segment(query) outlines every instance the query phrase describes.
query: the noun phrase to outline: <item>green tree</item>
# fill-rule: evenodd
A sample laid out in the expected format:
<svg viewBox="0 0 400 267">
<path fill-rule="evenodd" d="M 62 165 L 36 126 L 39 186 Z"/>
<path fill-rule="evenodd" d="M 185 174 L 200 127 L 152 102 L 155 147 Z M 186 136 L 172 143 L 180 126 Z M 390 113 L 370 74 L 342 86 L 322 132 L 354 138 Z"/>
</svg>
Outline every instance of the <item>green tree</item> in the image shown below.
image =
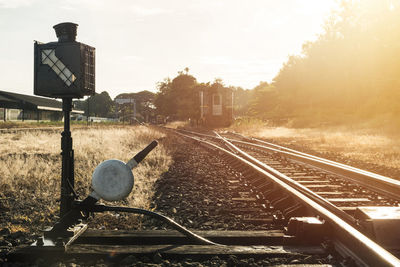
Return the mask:
<svg viewBox="0 0 400 267">
<path fill-rule="evenodd" d="M 197 82 L 193 76 L 188 74 L 182 71 L 178 72 L 178 76 L 171 80 L 170 79 L 166 79 L 158 84 L 158 92 L 155 98 L 155 105 L 157 108 L 157 112 L 160 114 L 178 119 L 198 118 L 198 98 L 199 100 Z"/>
<path fill-rule="evenodd" d="M 327 121 L 334 121 L 338 118 L 352 117 L 356 119 L 369 119 L 374 116 L 389 115 L 396 117 L 400 111 L 400 95 L 398 91 L 400 84 L 400 35 L 394 33 L 400 31 L 400 3 L 396 1 L 376 0 L 354 1 L 347 0 L 341 2 L 338 10 L 334 11 L 324 26 L 325 32 L 319 36 L 315 42 L 305 42 L 301 55 L 291 56 L 274 79 L 273 83 L 279 96 L 280 104 L 288 108 L 279 110 L 291 116 L 308 116 Z"/>
<path fill-rule="evenodd" d="M 111 98 L 107 92 L 103 91 L 102 93 L 98 94 L 97 93 L 93 96 L 91 96 L 85 101 L 88 101 L 90 116 L 105 117 L 111 116 L 113 109 L 113 102 Z M 87 114 L 87 109 L 85 113 Z"/>
<path fill-rule="evenodd" d="M 155 105 L 154 107 L 155 94 L 147 90 L 136 93 L 126 93 L 120 94 L 114 99 L 133 99 L 136 103 L 136 118 L 142 121 L 146 121 L 155 115 Z M 119 106 L 119 110 L 126 116 L 132 116 L 134 112 L 132 103 L 127 103 Z"/>
<path fill-rule="evenodd" d="M 253 89 L 253 97 L 250 101 L 249 106 L 249 113 L 254 116 L 257 116 L 263 118 L 267 118 L 271 117 L 276 108 L 277 102 L 277 94 L 275 88 L 271 85 L 266 82 L 260 82 L 260 84 Z"/>
<path fill-rule="evenodd" d="M 78 101 L 74 101 L 75 108 L 84 111 L 86 117 L 90 112 L 90 116 L 104 117 L 108 117 L 112 116 L 113 110 L 113 102 L 111 98 L 108 93 L 109 92 L 104 91 L 103 92 L 99 94 L 97 93 L 94 95 L 87 98 L 86 100 L 82 101 L 76 100 Z"/>
<path fill-rule="evenodd" d="M 168 77 L 163 81 L 158 83 L 157 85 L 157 89 L 158 91 L 155 97 L 154 101 L 157 111 L 158 114 L 166 116 L 169 116 L 173 114 L 176 114 L 176 105 L 172 104 L 174 103 L 172 96 L 171 89 L 171 81 Z"/>
</svg>

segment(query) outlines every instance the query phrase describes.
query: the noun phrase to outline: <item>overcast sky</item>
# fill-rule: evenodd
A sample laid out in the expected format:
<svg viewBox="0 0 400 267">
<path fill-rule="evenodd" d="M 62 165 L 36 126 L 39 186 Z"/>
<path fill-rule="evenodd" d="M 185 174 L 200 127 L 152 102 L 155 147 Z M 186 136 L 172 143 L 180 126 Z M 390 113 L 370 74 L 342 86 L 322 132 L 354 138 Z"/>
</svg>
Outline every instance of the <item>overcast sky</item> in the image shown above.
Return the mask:
<svg viewBox="0 0 400 267">
<path fill-rule="evenodd" d="M 0 0 L 0 90 L 10 91 L 25 94 L 33 94 L 33 41 L 49 42 L 57 39 L 52 27 L 61 22 L 74 22 L 79 24 L 77 41 L 96 47 L 96 92 L 108 91 L 112 97 L 124 92 L 136 92 L 144 90 L 156 91 L 156 83 L 167 77 L 174 78 L 180 70 L 189 67 L 190 73 L 201 82 L 212 81 L 216 78 L 221 78 L 225 84 L 251 89 L 262 81 L 271 81 L 277 73 L 289 55 L 300 53 L 302 43 L 308 40 L 315 40 L 317 34 L 322 32 L 322 25 L 331 10 L 337 3 L 333 0 L 244 0 L 240 1 L 228 0 L 134 0 L 117 0 L 113 1 L 99 0 Z"/>
</svg>

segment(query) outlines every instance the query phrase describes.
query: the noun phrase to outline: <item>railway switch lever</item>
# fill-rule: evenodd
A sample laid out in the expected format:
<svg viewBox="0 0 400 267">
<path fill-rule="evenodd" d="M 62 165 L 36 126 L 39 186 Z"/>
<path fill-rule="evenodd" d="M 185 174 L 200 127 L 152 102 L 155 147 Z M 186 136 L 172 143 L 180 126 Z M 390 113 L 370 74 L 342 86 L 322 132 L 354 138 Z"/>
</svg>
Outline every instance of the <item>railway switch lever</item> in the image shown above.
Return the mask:
<svg viewBox="0 0 400 267">
<path fill-rule="evenodd" d="M 90 196 L 98 200 L 101 198 L 107 201 L 114 201 L 121 200 L 128 196 L 132 190 L 134 183 L 134 178 L 131 169 L 137 166 L 146 156 L 151 151 L 158 145 L 157 141 L 153 141 L 144 149 L 126 163 L 122 161 L 114 159 L 104 161 L 97 166 L 94 171 L 92 177 L 92 187 L 93 191 Z"/>
<path fill-rule="evenodd" d="M 122 161 L 113 159 L 104 161 L 98 165 L 93 173 L 92 180 L 92 193 L 87 198 L 82 201 L 76 200 L 72 203 L 71 202 L 72 207 L 54 226 L 51 230 L 47 231 L 45 235 L 48 237 L 55 237 L 62 236 L 67 237 L 73 234 L 68 231 L 68 229 L 79 221 L 79 219 L 84 219 L 85 217 L 83 213 L 92 212 L 96 202 L 101 198 L 108 201 L 112 201 L 121 200 L 129 195 L 133 187 L 134 179 L 131 168 L 135 167 L 158 145 L 157 141 L 154 141 L 137 154 L 126 164 Z"/>
</svg>

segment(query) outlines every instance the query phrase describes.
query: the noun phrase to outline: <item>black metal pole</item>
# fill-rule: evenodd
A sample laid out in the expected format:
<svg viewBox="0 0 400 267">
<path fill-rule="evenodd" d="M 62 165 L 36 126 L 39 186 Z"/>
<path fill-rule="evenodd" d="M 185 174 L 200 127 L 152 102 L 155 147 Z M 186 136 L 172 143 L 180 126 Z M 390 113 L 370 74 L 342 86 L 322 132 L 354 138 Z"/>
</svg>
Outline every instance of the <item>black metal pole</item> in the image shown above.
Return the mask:
<svg viewBox="0 0 400 267">
<path fill-rule="evenodd" d="M 90 108 L 89 103 L 90 97 L 88 97 L 87 102 L 88 102 L 87 107 L 88 112 L 87 113 L 87 126 L 89 126 L 89 120 L 90 112 Z"/>
<path fill-rule="evenodd" d="M 74 190 L 74 152 L 72 148 L 73 144 L 71 136 L 70 127 L 70 113 L 72 109 L 72 98 L 63 98 L 64 127 L 64 131 L 62 132 L 61 145 L 62 153 L 61 151 L 62 159 L 61 189 L 60 212 L 60 217 L 62 217 L 71 210 L 74 199 L 73 188 Z"/>
</svg>

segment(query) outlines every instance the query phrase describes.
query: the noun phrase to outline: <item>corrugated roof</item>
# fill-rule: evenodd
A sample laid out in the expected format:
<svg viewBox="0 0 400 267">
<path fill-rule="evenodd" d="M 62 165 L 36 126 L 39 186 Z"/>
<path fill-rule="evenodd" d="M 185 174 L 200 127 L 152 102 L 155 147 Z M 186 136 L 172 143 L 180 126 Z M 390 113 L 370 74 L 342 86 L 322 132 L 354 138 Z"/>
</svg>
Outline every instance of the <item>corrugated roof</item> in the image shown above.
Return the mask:
<svg viewBox="0 0 400 267">
<path fill-rule="evenodd" d="M 2 96 L 0 94 L 0 103 L 1 101 L 5 102 L 9 102 L 18 103 L 16 101 Z"/>
<path fill-rule="evenodd" d="M 21 105 L 18 101 L 10 98 L 5 97 L 1 95 L 0 96 L 0 106 L 1 108 L 5 108 L 18 109 Z"/>
<path fill-rule="evenodd" d="M 21 94 L 10 92 L 0 91 L 0 108 L 2 104 L 7 108 L 28 109 L 39 110 L 58 111 L 62 111 L 62 102 L 52 99 Z M 72 113 L 84 114 L 85 111 L 72 109 Z"/>
<path fill-rule="evenodd" d="M 27 95 L 3 91 L 0 91 L 0 95 L 4 98 L 8 98 L 9 100 L 13 100 L 22 104 L 28 104 L 35 106 L 37 109 L 37 106 L 48 107 L 53 108 L 62 109 L 62 102 L 52 99 L 45 98 Z"/>
</svg>

